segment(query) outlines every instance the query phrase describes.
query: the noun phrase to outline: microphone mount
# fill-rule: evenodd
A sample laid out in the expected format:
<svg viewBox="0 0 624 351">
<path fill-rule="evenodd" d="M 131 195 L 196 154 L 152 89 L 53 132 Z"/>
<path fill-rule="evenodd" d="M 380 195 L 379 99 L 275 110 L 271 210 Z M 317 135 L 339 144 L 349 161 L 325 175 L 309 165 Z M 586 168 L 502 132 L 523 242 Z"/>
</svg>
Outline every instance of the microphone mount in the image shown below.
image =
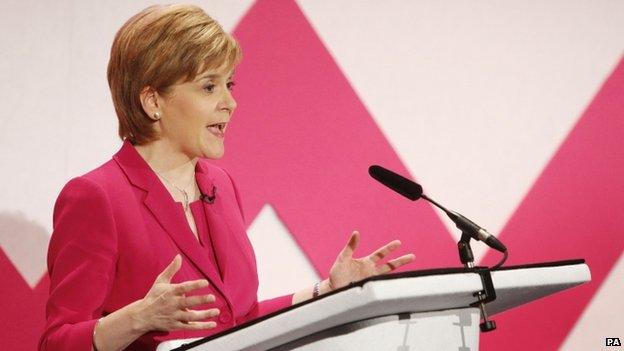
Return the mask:
<svg viewBox="0 0 624 351">
<path fill-rule="evenodd" d="M 479 325 L 482 332 L 488 332 L 496 329 L 496 324 L 494 320 L 489 320 L 485 308 L 485 304 L 494 300 L 496 296 L 489 271 L 499 268 L 506 260 L 508 256 L 507 248 L 498 239 L 470 220 L 457 212 L 449 210 L 424 194 L 420 185 L 402 176 L 380 166 L 374 165 L 369 168 L 369 174 L 376 180 L 409 199 L 415 201 L 422 198 L 445 212 L 450 219 L 454 222 L 457 228 L 461 230 L 462 234 L 460 239 L 457 244 L 460 260 L 464 267 L 479 274 L 485 289 L 474 294 L 478 301 L 471 305 L 479 308 L 483 322 Z M 494 249 L 503 253 L 504 255 L 502 260 L 492 268 L 475 267 L 474 262 L 474 257 L 469 240 L 473 239 L 482 241 Z"/>
<path fill-rule="evenodd" d="M 483 241 L 491 247 L 504 253 L 503 260 L 492 269 L 495 269 L 503 264 L 508 255 L 506 247 L 499 241 L 485 230 L 464 216 L 454 211 L 449 210 L 424 194 L 421 194 L 421 197 L 446 213 L 449 218 L 454 222 L 457 228 L 461 230 L 462 234 L 457 244 L 460 260 L 466 269 L 476 269 L 480 276 L 484 287 L 483 291 L 476 292 L 474 295 L 478 300 L 472 306 L 479 307 L 483 321 L 480 325 L 481 332 L 489 332 L 496 329 L 496 324 L 494 320 L 488 319 L 488 315 L 485 308 L 485 304 L 492 301 L 496 298 L 495 291 L 491 279 L 490 270 L 481 268 L 475 268 L 473 252 L 470 243 L 471 239 Z"/>
<path fill-rule="evenodd" d="M 217 189 L 216 186 L 213 185 L 212 190 L 212 194 L 210 195 L 201 193 L 200 198 L 203 202 L 210 204 L 213 204 L 216 198 L 216 193 Z"/>
</svg>

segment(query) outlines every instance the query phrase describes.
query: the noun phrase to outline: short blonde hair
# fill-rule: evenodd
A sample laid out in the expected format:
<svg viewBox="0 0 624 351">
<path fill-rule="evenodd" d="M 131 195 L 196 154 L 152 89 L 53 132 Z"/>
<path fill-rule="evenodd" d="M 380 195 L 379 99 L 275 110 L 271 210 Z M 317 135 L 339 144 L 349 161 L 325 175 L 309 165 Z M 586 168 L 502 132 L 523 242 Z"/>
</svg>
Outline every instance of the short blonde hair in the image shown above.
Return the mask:
<svg viewBox="0 0 624 351">
<path fill-rule="evenodd" d="M 221 26 L 200 8 L 192 5 L 150 6 L 129 19 L 120 29 L 116 35 L 111 50 L 107 75 L 113 101 L 119 123 L 119 135 L 121 139 L 128 139 L 135 144 L 141 145 L 152 141 L 157 137 L 153 128 L 153 120 L 148 117 L 143 108 L 140 99 L 140 93 L 144 87 L 148 86 L 165 95 L 169 90 L 170 86 L 180 81 L 192 81 L 202 70 L 224 67 L 231 69 L 240 62 L 242 56 L 240 48 L 235 39 L 223 30 Z"/>
</svg>

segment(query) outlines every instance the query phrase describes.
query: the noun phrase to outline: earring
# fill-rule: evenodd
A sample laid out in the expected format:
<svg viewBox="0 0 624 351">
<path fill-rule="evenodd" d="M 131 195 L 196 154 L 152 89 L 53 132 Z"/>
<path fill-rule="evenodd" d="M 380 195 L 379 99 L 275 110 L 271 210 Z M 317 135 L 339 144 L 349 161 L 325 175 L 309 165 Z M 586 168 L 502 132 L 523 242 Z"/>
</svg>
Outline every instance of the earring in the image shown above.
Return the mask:
<svg viewBox="0 0 624 351">
<path fill-rule="evenodd" d="M 156 121 L 160 119 L 161 117 L 159 113 L 157 112 L 155 112 L 153 118 L 154 116 L 154 118 Z"/>
</svg>

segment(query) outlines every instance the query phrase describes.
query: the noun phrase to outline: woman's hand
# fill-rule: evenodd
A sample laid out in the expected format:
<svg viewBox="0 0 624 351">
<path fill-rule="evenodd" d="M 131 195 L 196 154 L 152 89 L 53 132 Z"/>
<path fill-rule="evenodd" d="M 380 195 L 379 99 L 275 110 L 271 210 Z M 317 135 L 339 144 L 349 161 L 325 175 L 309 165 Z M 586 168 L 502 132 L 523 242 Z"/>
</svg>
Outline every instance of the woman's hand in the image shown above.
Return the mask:
<svg viewBox="0 0 624 351">
<path fill-rule="evenodd" d="M 359 232 L 354 231 L 345 247 L 338 256 L 330 271 L 330 275 L 328 280 L 330 290 L 338 289 L 347 285 L 353 282 L 359 281 L 369 277 L 388 273 L 408 263 L 412 262 L 415 258 L 414 254 L 408 254 L 389 261 L 381 265 L 377 264 L 390 253 L 399 247 L 402 243 L 397 239 L 385 245 L 366 257 L 358 258 L 353 257 L 354 252 L 359 242 Z"/>
<path fill-rule="evenodd" d="M 177 255 L 169 265 L 156 279 L 152 287 L 145 297 L 137 303 L 135 316 L 136 328 L 144 332 L 153 331 L 168 331 L 180 329 L 210 329 L 216 327 L 216 321 L 205 322 L 206 319 L 217 316 L 220 312 L 216 308 L 204 310 L 192 310 L 188 308 L 216 301 L 214 295 L 205 295 L 188 296 L 184 295 L 198 289 L 208 286 L 208 280 L 200 280 L 188 281 L 173 285 L 170 280 L 181 267 L 181 255 Z"/>
</svg>

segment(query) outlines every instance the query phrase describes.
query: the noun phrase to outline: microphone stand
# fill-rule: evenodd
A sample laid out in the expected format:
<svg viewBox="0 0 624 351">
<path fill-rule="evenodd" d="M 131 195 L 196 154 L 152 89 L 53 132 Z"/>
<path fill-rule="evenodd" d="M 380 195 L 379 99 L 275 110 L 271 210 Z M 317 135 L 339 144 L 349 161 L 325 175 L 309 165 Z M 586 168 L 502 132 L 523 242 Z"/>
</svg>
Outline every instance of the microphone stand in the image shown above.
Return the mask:
<svg viewBox="0 0 624 351">
<path fill-rule="evenodd" d="M 480 276 L 485 290 L 476 292 L 472 295 L 479 301 L 470 305 L 474 307 L 475 305 L 479 307 L 483 322 L 479 324 L 481 332 L 489 332 L 496 329 L 496 324 L 494 320 L 488 320 L 488 315 L 485 308 L 486 303 L 494 300 L 496 297 L 490 273 L 487 269 L 475 268 L 474 263 L 474 258 L 470 243 L 472 236 L 465 231 L 462 231 L 462 235 L 457 244 L 459 253 L 460 260 L 464 265 L 465 268 L 472 269 L 476 269 Z"/>
<path fill-rule="evenodd" d="M 476 292 L 472 295 L 477 298 L 477 302 L 471 304 L 472 307 L 479 307 L 482 321 L 484 322 L 480 323 L 480 330 L 483 332 L 489 332 L 496 329 L 496 324 L 494 320 L 489 320 L 488 315 L 485 308 L 485 304 L 496 299 L 496 295 L 491 276 L 490 271 L 486 268 L 475 267 L 474 262 L 474 256 L 471 247 L 470 242 L 473 237 L 477 237 L 477 233 L 475 227 L 469 224 L 475 224 L 469 221 L 457 221 L 458 216 L 464 217 L 452 211 L 450 211 L 422 193 L 421 197 L 444 211 L 449 217 L 453 219 L 458 229 L 462 230 L 462 234 L 457 244 L 460 261 L 461 261 L 465 268 L 476 271 L 480 276 L 484 290 Z"/>
<path fill-rule="evenodd" d="M 449 210 L 424 194 L 420 185 L 398 174 L 377 165 L 373 165 L 369 167 L 369 174 L 376 180 L 402 195 L 413 201 L 422 198 L 444 211 L 453 221 L 462 232 L 461 240 L 457 243 L 460 259 L 467 271 L 479 274 L 484 289 L 473 294 L 478 301 L 469 305 L 473 307 L 479 307 L 483 321 L 480 325 L 481 332 L 488 332 L 496 329 L 496 325 L 494 321 L 489 320 L 485 308 L 485 304 L 496 299 L 496 295 L 489 268 L 485 267 L 475 267 L 473 253 L 470 244 L 472 238 L 483 241 L 489 246 L 504 254 L 503 258 L 497 265 L 492 268 L 494 270 L 501 266 L 505 261 L 507 257 L 507 249 L 502 243 L 482 228 L 459 213 Z"/>
<path fill-rule="evenodd" d="M 469 234 L 462 230 L 462 235 L 460 239 L 457 244 L 459 253 L 460 260 L 465 268 L 474 268 L 474 258 L 470 243 L 471 238 L 473 237 Z"/>
</svg>

